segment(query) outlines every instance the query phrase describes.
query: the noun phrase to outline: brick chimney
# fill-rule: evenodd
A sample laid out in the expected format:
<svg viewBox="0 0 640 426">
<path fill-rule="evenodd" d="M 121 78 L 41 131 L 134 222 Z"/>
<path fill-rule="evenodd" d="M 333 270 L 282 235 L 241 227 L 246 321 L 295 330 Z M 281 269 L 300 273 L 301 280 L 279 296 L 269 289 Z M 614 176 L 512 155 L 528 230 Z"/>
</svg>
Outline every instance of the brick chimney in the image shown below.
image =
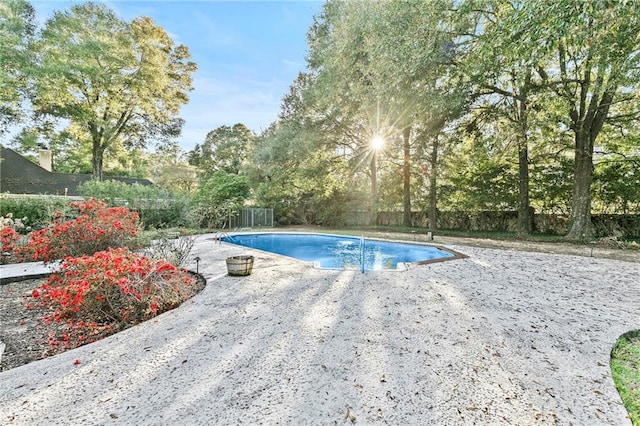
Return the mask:
<svg viewBox="0 0 640 426">
<path fill-rule="evenodd" d="M 39 152 L 39 166 L 50 172 L 52 171 L 52 155 L 51 150 L 41 149 Z"/>
</svg>

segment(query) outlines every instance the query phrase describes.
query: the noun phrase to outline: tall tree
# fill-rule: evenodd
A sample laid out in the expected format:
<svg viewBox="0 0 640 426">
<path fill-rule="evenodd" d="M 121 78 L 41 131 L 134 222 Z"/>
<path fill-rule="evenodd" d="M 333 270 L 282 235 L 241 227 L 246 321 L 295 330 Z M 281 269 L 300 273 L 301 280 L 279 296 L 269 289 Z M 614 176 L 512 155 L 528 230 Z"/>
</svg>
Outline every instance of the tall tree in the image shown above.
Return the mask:
<svg viewBox="0 0 640 426">
<path fill-rule="evenodd" d="M 187 154 L 181 148 L 176 141 L 156 147 L 156 151 L 149 156 L 153 162 L 152 171 L 152 178 L 154 183 L 161 187 L 178 193 L 191 194 L 193 190 L 197 188 L 198 181 L 197 168 L 187 163 Z"/>
<path fill-rule="evenodd" d="M 248 161 L 258 203 L 265 206 L 273 206 L 284 223 L 312 223 L 328 225 L 341 224 L 345 213 L 353 206 L 362 210 L 362 203 L 353 202 L 361 188 L 359 167 L 348 167 L 348 156 L 344 154 L 353 148 L 347 127 L 346 135 L 340 124 L 345 117 L 340 114 L 334 117 L 328 111 L 320 109 L 321 103 L 315 101 L 314 75 L 301 72 L 283 98 L 279 119 L 256 139 L 255 148 L 251 153 Z"/>
<path fill-rule="evenodd" d="M 289 122 L 278 122 L 261 135 L 255 150 L 252 154 L 251 163 L 255 169 L 254 176 L 261 178 L 256 193 L 259 203 L 265 206 L 273 206 L 281 220 L 291 223 L 337 225 L 342 223 L 343 215 L 354 204 L 352 198 L 346 195 L 357 193 L 353 179 L 349 172 L 347 160 L 322 144 L 319 134 L 312 129 L 300 128 Z"/>
<path fill-rule="evenodd" d="M 149 140 L 164 141 L 180 135 L 182 121 L 178 116 L 180 107 L 188 101 L 188 93 L 192 88 L 192 74 L 197 67 L 191 60 L 188 48 L 183 45 L 176 46 L 167 33 L 147 17 L 136 18 L 129 23 L 120 20 L 111 9 L 102 4 L 86 3 L 55 14 L 45 25 L 34 47 L 37 57 L 37 66 L 33 71 L 34 88 L 32 102 L 36 113 L 69 121 L 81 130 L 80 141 L 92 146 L 92 170 L 95 179 L 102 180 L 104 154 L 119 141 L 126 148 L 144 147 Z"/>
<path fill-rule="evenodd" d="M 371 224 L 377 224 L 377 203 L 378 190 L 377 173 L 379 154 L 369 146 L 373 137 L 380 134 L 383 126 L 380 121 L 380 115 L 385 120 L 387 108 L 385 100 L 380 101 L 376 95 L 378 88 L 374 75 L 370 73 L 370 52 L 367 40 L 367 31 L 366 24 L 371 15 L 372 8 L 377 7 L 372 3 L 352 3 L 341 0 L 333 0 L 326 3 L 321 14 L 315 21 L 308 34 L 310 50 L 307 60 L 313 79 L 312 98 L 315 120 L 326 135 L 331 135 L 327 139 L 350 160 L 353 173 L 365 173 L 370 178 L 371 194 L 369 200 Z M 353 9 L 357 6 L 361 6 L 359 16 Z M 381 102 L 383 111 L 379 114 Z"/>
<path fill-rule="evenodd" d="M 440 145 L 444 139 L 439 136 L 443 128 L 460 114 L 464 85 L 453 81 L 450 71 L 456 52 L 455 40 L 461 23 L 451 18 L 451 11 L 454 2 L 443 0 L 427 2 L 416 0 L 400 2 L 381 2 L 376 13 L 377 17 L 371 22 L 372 56 L 372 75 L 378 75 L 383 99 L 390 104 L 395 116 L 393 126 L 397 128 L 402 146 L 403 224 L 411 227 L 411 197 L 412 177 L 418 169 L 423 169 L 421 154 L 429 145 L 430 153 L 427 160 L 429 172 L 430 227 L 437 228 L 437 180 Z"/>
<path fill-rule="evenodd" d="M 197 144 L 193 150 L 189 153 L 189 163 L 198 167 L 205 175 L 209 175 L 215 172 L 221 171 L 234 174 L 239 174 L 255 136 L 244 124 L 239 123 L 232 126 L 221 126 L 209 132 L 206 136 L 204 143 L 201 145 Z"/>
<path fill-rule="evenodd" d="M 398 2 L 366 2 L 334 0 L 327 2 L 320 18 L 309 33 L 310 51 L 309 68 L 318 75 L 317 82 L 323 99 L 330 107 L 326 108 L 334 117 L 349 118 L 340 122 L 348 125 L 358 152 L 369 150 L 371 158 L 377 157 L 368 147 L 371 138 L 380 134 L 390 143 L 385 151 L 402 163 L 402 206 L 405 225 L 411 226 L 411 179 L 416 145 L 427 139 L 425 130 L 430 129 L 436 134 L 439 129 L 429 120 L 442 121 L 435 112 L 434 104 L 439 104 L 440 112 L 449 117 L 448 109 L 458 97 L 449 97 L 453 91 L 446 88 L 442 78 L 446 72 L 453 32 L 445 18 L 451 5 L 449 1 L 426 2 L 417 0 Z M 376 161 L 358 162 L 371 165 L 370 175 L 372 186 L 372 211 L 376 205 Z M 424 136 L 420 140 L 415 137 L 418 131 Z"/>
<path fill-rule="evenodd" d="M 10 125 L 20 121 L 23 100 L 25 99 L 25 91 L 27 84 L 27 79 L 24 71 L 27 69 L 32 58 L 28 46 L 35 29 L 35 15 L 33 7 L 26 0 L 3 0 L 0 4 L 0 135 L 8 131 Z"/>
<path fill-rule="evenodd" d="M 592 187 L 594 168 L 594 149 L 605 124 L 613 119 L 612 111 L 632 102 L 634 106 L 632 113 L 637 119 L 640 108 L 635 93 L 640 83 L 640 2 L 595 0 L 587 2 L 578 2 L 570 0 L 538 0 L 525 3 L 522 11 L 514 22 L 512 37 L 520 39 L 522 56 L 529 56 L 543 82 L 553 89 L 555 95 L 562 100 L 565 117 L 561 124 L 568 127 L 574 135 L 574 170 L 572 206 L 570 218 L 571 228 L 566 236 L 571 239 L 589 239 L 595 234 L 591 221 Z"/>
<path fill-rule="evenodd" d="M 533 218 L 529 192 L 529 171 L 530 109 L 535 91 L 539 87 L 534 80 L 535 64 L 530 57 L 523 55 L 519 47 L 519 39 L 512 37 L 513 22 L 521 12 L 523 4 L 490 0 L 484 1 L 482 7 L 478 7 L 478 2 L 474 0 L 463 4 L 460 11 L 468 14 L 461 19 L 469 19 L 476 24 L 472 37 L 472 43 L 469 43 L 458 70 L 473 87 L 472 98 L 474 108 L 482 112 L 476 115 L 476 119 L 485 121 L 484 125 L 492 127 L 501 122 L 500 118 L 505 118 L 511 130 L 507 135 L 515 148 L 518 160 L 519 192 L 517 233 L 523 237 L 532 231 Z"/>
</svg>

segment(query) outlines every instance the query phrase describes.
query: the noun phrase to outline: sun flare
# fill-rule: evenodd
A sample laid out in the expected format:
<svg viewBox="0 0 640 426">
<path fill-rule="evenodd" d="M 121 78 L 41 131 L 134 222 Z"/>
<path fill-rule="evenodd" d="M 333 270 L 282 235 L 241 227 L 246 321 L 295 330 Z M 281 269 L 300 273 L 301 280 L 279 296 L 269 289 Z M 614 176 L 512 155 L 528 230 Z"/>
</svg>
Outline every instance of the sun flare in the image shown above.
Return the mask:
<svg viewBox="0 0 640 426">
<path fill-rule="evenodd" d="M 374 151 L 378 151 L 382 149 L 384 147 L 385 141 L 383 137 L 379 135 L 377 135 L 372 138 L 371 143 L 371 147 Z"/>
</svg>

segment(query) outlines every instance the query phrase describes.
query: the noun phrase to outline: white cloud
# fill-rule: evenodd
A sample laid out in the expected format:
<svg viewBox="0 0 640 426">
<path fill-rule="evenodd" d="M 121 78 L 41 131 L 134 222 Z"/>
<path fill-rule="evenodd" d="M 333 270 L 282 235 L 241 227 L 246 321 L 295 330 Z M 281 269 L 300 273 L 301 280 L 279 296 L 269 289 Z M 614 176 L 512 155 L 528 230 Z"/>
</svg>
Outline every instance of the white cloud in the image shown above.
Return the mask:
<svg viewBox="0 0 640 426">
<path fill-rule="evenodd" d="M 297 61 L 287 60 L 289 59 L 283 59 L 282 62 L 287 68 L 291 68 L 300 69 L 304 68 L 304 64 L 301 63 Z"/>
</svg>

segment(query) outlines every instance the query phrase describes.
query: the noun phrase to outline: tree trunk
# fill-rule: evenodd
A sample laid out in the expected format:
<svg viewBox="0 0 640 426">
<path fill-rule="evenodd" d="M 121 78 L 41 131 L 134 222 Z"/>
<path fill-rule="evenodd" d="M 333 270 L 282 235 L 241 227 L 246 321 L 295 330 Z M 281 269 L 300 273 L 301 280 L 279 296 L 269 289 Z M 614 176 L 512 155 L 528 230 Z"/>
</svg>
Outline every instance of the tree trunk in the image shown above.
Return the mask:
<svg viewBox="0 0 640 426">
<path fill-rule="evenodd" d="M 518 236 L 527 236 L 532 230 L 532 210 L 530 206 L 529 191 L 529 170 L 528 147 L 528 93 L 531 77 L 530 69 L 526 74 L 524 83 L 521 90 L 518 115 L 519 126 L 518 145 L 519 194 L 519 198 L 518 213 L 516 229 Z"/>
<path fill-rule="evenodd" d="M 609 109 L 612 104 L 617 88 L 615 76 L 620 69 L 601 62 L 595 61 L 592 55 L 592 50 L 588 50 L 581 72 L 581 78 L 577 86 L 573 87 L 567 78 L 570 69 L 566 46 L 561 42 L 558 47 L 558 53 L 560 74 L 563 79 L 565 96 L 570 103 L 569 117 L 572 123 L 571 127 L 574 133 L 574 175 L 572 208 L 570 218 L 570 228 L 566 238 L 576 240 L 588 240 L 595 236 L 594 228 L 591 219 L 591 185 L 593 178 L 593 153 L 595 140 L 599 134 L 608 115 Z M 597 64 L 594 70 L 593 63 Z"/>
<path fill-rule="evenodd" d="M 103 171 L 103 160 L 104 150 L 101 145 L 100 141 L 93 140 L 92 159 L 92 176 L 93 180 L 102 181 L 103 179 L 102 173 Z"/>
<path fill-rule="evenodd" d="M 516 229 L 518 236 L 527 236 L 532 230 L 532 222 L 533 216 L 529 201 L 529 187 L 528 148 L 526 142 L 521 142 L 521 146 L 519 150 L 519 201 L 517 223 Z"/>
<path fill-rule="evenodd" d="M 374 226 L 378 224 L 378 199 L 377 176 L 377 156 L 374 151 L 371 162 L 371 197 L 372 195 L 371 204 L 371 208 L 370 225 Z"/>
<path fill-rule="evenodd" d="M 570 219 L 570 229 L 566 237 L 575 240 L 588 240 L 595 237 L 595 230 L 591 220 L 591 185 L 593 178 L 593 154 L 595 141 L 603 126 L 614 97 L 615 87 L 611 86 L 605 90 L 599 102 L 597 97 L 593 97 L 585 114 L 581 114 L 575 109 L 570 112 L 570 118 L 572 118 L 575 138 L 575 151 L 574 182 L 572 208 Z M 599 75 L 597 79 L 596 87 L 599 88 L 603 78 Z"/>
<path fill-rule="evenodd" d="M 435 230 L 438 228 L 437 223 L 438 218 L 437 205 L 437 167 L 438 161 L 439 139 L 437 134 L 433 139 L 432 149 L 429 162 L 430 164 L 429 187 L 429 230 Z"/>
<path fill-rule="evenodd" d="M 585 240 L 593 238 L 595 233 L 591 220 L 591 185 L 593 177 L 593 144 L 589 133 L 585 132 L 580 129 L 575 133 L 575 158 L 572 209 L 570 217 L 570 229 L 566 237 L 569 239 L 580 240 Z"/>
<path fill-rule="evenodd" d="M 403 226 L 410 227 L 412 226 L 411 213 L 411 207 L 410 168 L 411 164 L 410 157 L 410 141 L 411 129 L 409 125 L 403 129 L 403 152 L 404 156 L 403 167 Z"/>
</svg>

